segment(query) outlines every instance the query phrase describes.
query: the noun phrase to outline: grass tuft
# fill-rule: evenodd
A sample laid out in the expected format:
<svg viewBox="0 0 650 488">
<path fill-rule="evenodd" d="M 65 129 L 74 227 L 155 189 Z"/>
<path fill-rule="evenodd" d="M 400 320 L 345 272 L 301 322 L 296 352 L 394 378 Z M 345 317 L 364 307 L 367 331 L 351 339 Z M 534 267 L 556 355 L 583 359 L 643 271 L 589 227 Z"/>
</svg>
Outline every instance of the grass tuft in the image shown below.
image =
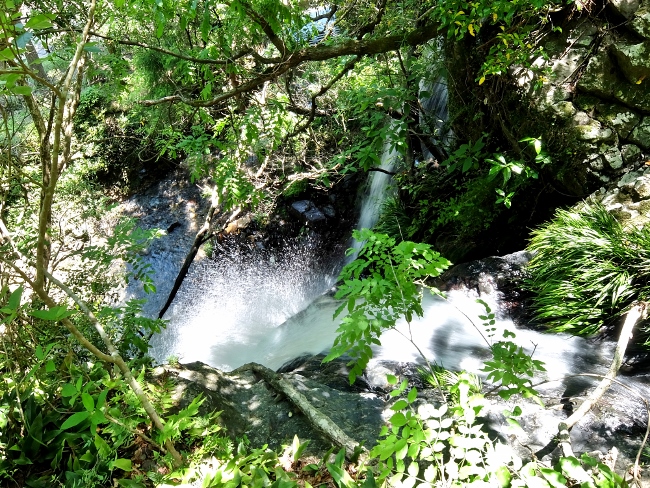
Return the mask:
<svg viewBox="0 0 650 488">
<path fill-rule="evenodd" d="M 650 292 L 650 231 L 643 229 L 627 230 L 601 205 L 591 205 L 579 210 L 558 210 L 552 221 L 534 232 L 528 250 L 536 253 L 528 267 L 530 275 L 525 285 L 534 295 L 533 311 L 536 317 L 554 331 L 567 332 L 578 335 L 594 335 L 625 313 L 635 301 L 648 299 Z M 646 328 L 642 333 L 646 346 L 650 346 L 650 331 Z"/>
</svg>

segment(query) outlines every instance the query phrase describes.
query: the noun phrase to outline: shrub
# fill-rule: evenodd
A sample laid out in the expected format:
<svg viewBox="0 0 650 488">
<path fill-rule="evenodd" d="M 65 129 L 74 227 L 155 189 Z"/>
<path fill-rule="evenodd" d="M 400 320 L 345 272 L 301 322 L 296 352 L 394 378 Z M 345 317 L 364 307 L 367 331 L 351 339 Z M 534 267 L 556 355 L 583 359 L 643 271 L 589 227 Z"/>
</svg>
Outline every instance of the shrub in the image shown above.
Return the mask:
<svg viewBox="0 0 650 488">
<path fill-rule="evenodd" d="M 528 268 L 530 275 L 525 285 L 534 295 L 533 309 L 536 317 L 555 331 L 563 331 L 583 335 L 595 334 L 626 312 L 635 300 L 647 300 L 650 293 L 650 231 L 643 229 L 626 230 L 606 209 L 599 205 L 588 205 L 581 209 L 559 210 L 552 221 L 534 232 L 528 249 L 536 254 Z M 647 346 L 649 342 L 647 329 L 643 334 Z"/>
</svg>

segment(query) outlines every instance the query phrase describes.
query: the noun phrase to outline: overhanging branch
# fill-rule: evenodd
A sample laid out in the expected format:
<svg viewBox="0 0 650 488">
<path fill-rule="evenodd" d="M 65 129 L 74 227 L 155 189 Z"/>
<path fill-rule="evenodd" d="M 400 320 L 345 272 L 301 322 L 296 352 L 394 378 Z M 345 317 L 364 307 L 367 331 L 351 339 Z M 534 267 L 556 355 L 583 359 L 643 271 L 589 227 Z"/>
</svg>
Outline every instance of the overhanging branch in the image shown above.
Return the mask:
<svg viewBox="0 0 650 488">
<path fill-rule="evenodd" d="M 140 103 L 144 106 L 153 106 L 158 104 L 179 102 L 196 107 L 209 107 L 217 105 L 240 94 L 252 91 L 265 83 L 276 79 L 291 69 L 308 62 L 323 61 L 348 55 L 369 56 L 396 50 L 404 46 L 415 46 L 423 44 L 438 35 L 439 29 L 437 25 L 429 25 L 404 33 L 376 39 L 362 40 L 349 40 L 337 45 L 331 46 L 320 45 L 301 49 L 289 54 L 286 59 L 270 67 L 258 76 L 240 85 L 236 88 L 222 93 L 209 100 L 203 100 L 189 99 L 179 94 L 152 100 L 145 100 Z"/>
</svg>

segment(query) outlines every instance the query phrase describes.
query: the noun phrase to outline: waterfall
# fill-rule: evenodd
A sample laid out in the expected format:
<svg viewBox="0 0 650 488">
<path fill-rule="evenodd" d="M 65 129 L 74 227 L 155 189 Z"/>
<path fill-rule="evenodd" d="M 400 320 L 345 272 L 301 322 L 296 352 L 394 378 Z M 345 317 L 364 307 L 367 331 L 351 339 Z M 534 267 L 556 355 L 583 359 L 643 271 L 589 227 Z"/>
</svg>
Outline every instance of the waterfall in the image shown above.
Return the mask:
<svg viewBox="0 0 650 488">
<path fill-rule="evenodd" d="M 392 173 L 396 166 L 399 155 L 389 139 L 385 141 L 380 161 L 379 171 L 370 171 L 367 186 L 364 192 L 361 202 L 357 229 L 360 230 L 365 228 L 370 229 L 376 225 L 380 216 L 381 207 L 385 199 L 392 180 Z M 348 261 L 353 261 L 358 255 L 363 243 L 352 239 L 350 247 L 355 251 L 349 256 Z"/>
<path fill-rule="evenodd" d="M 420 103 L 422 107 L 422 112 L 420 115 L 420 123 L 428 133 L 432 134 L 431 144 L 426 146 L 422 144 L 422 152 L 425 159 L 436 159 L 440 161 L 444 160 L 447 156 L 453 144 L 454 138 L 453 132 L 448 126 L 449 113 L 448 104 L 448 92 L 446 79 L 441 76 L 432 82 L 428 82 L 424 81 L 420 82 Z"/>
</svg>

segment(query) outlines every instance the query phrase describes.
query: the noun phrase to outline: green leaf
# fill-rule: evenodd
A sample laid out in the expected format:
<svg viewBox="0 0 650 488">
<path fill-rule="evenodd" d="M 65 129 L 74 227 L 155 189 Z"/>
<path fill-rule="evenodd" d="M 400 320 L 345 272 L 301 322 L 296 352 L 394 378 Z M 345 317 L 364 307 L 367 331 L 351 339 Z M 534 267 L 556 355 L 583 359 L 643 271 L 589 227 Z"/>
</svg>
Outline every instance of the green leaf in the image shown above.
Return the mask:
<svg viewBox="0 0 650 488">
<path fill-rule="evenodd" d="M 101 48 L 99 47 L 98 43 L 94 42 L 89 42 L 84 45 L 83 49 L 88 52 L 95 53 L 99 53 L 101 52 Z"/>
<path fill-rule="evenodd" d="M 561 473 L 549 468 L 540 467 L 539 469 L 543 476 L 550 484 L 554 488 L 566 488 L 567 479 L 563 477 Z"/>
<path fill-rule="evenodd" d="M 407 399 L 408 399 L 408 403 L 412 403 L 416 400 L 417 396 L 417 388 L 413 387 L 408 394 Z"/>
<path fill-rule="evenodd" d="M 509 470 L 506 466 L 501 466 L 496 470 L 495 475 L 500 487 L 505 488 L 509 487 L 511 482 L 511 474 Z"/>
<path fill-rule="evenodd" d="M 32 29 L 36 30 L 45 29 L 52 27 L 52 21 L 55 17 L 55 15 L 50 13 L 49 14 L 43 13 L 38 14 L 34 15 L 29 19 L 25 25 L 25 28 Z"/>
<path fill-rule="evenodd" d="M 390 408 L 395 411 L 399 411 L 402 410 L 408 406 L 408 402 L 406 400 L 400 399 L 402 400 L 399 400 L 392 406 Z"/>
<path fill-rule="evenodd" d="M 28 86 L 22 85 L 16 85 L 12 87 L 7 87 L 7 90 L 13 94 L 17 95 L 26 96 L 30 95 L 32 92 L 32 88 Z"/>
<path fill-rule="evenodd" d="M 44 320 L 53 321 L 57 321 L 72 315 L 74 314 L 74 311 L 70 311 L 64 306 L 56 306 L 46 310 L 34 310 L 28 313 L 32 316 Z"/>
<path fill-rule="evenodd" d="M 393 385 L 397 384 L 398 379 L 397 378 L 396 376 L 389 374 L 386 376 L 388 384 Z"/>
<path fill-rule="evenodd" d="M 10 48 L 6 48 L 2 50 L 0 50 L 0 61 L 8 60 L 12 60 L 15 59 L 16 55 L 14 51 Z"/>
<path fill-rule="evenodd" d="M 98 410 L 103 408 L 104 406 L 108 391 L 107 389 L 103 389 L 98 396 L 96 407 Z"/>
<path fill-rule="evenodd" d="M 82 461 L 88 462 L 92 462 L 94 459 L 94 457 L 90 450 L 87 450 L 86 453 L 79 458 Z"/>
<path fill-rule="evenodd" d="M 95 405 L 93 397 L 89 394 L 85 392 L 84 391 L 81 395 L 83 405 L 88 412 L 93 412 L 95 408 Z"/>
<path fill-rule="evenodd" d="M 559 465 L 562 471 L 566 476 L 575 480 L 581 483 L 587 482 L 591 482 L 591 477 L 585 470 L 578 459 L 572 456 L 568 457 L 563 457 L 559 459 Z"/>
<path fill-rule="evenodd" d="M 61 425 L 60 430 L 65 430 L 76 426 L 84 421 L 90 417 L 90 412 L 86 411 L 81 411 L 83 412 L 78 412 L 72 415 Z"/>
<path fill-rule="evenodd" d="M 77 388 L 73 385 L 69 383 L 65 383 L 62 388 L 61 395 L 64 397 L 69 397 L 73 396 L 78 393 L 78 392 Z"/>
<path fill-rule="evenodd" d="M 404 414 L 400 412 L 397 413 L 396 413 L 391 417 L 389 421 L 393 426 L 397 427 L 401 427 L 407 424 L 407 420 Z"/>
<path fill-rule="evenodd" d="M 17 310 L 20 305 L 21 298 L 23 290 L 23 289 L 22 285 L 12 292 L 8 300 L 7 305 L 8 308 L 14 311 L 18 311 Z"/>
<path fill-rule="evenodd" d="M 124 471 L 131 471 L 132 469 L 132 464 L 130 459 L 119 458 L 114 461 L 113 461 L 108 465 L 113 469 L 118 468 Z"/>
<path fill-rule="evenodd" d="M 48 360 L 46 364 L 46 371 L 47 373 L 51 373 L 55 371 L 56 369 L 56 367 L 53 361 L 52 360 Z"/>
</svg>

